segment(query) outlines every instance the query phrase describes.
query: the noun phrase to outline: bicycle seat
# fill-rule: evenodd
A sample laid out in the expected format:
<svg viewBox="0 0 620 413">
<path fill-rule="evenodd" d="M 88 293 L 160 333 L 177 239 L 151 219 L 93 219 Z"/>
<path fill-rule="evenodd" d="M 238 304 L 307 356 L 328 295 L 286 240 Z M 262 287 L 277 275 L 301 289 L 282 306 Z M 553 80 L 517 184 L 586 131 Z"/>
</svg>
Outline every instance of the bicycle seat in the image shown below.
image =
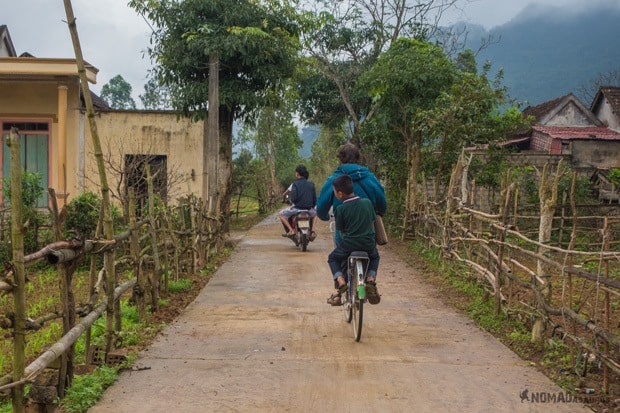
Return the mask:
<svg viewBox="0 0 620 413">
<path fill-rule="evenodd" d="M 361 251 L 352 251 L 349 256 L 349 257 L 358 258 L 368 258 L 368 256 L 367 252 Z"/>
</svg>

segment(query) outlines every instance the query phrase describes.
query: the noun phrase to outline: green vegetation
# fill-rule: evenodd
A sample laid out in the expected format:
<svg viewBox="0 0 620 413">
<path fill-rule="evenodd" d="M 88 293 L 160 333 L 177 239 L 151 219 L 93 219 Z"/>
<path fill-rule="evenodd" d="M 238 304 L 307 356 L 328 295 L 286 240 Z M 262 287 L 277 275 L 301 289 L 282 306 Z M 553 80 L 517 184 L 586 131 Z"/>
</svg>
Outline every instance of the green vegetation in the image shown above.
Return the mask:
<svg viewBox="0 0 620 413">
<path fill-rule="evenodd" d="M 68 413 L 82 413 L 87 411 L 90 407 L 94 406 L 101 397 L 105 389 L 114 383 L 118 376 L 118 367 L 114 367 L 100 366 L 92 374 L 77 376 L 74 377 L 71 387 L 66 392 L 65 396 L 60 402 L 60 406 Z"/>
<path fill-rule="evenodd" d="M 100 97 L 106 101 L 112 109 L 135 109 L 136 105 L 134 100 L 131 96 L 132 90 L 132 86 L 120 75 L 116 75 L 107 83 L 102 86 Z"/>
<path fill-rule="evenodd" d="M 169 281 L 168 286 L 168 291 L 172 293 L 180 293 L 192 289 L 193 285 L 193 284 L 192 280 L 188 279 L 180 279 L 176 281 L 173 280 Z"/>
<path fill-rule="evenodd" d="M 65 222 L 65 227 L 68 232 L 72 232 L 76 235 L 83 238 L 88 239 L 92 238 L 95 234 L 101 209 L 101 198 L 96 194 L 92 192 L 85 192 L 71 199 L 67 207 L 67 216 Z"/>
</svg>

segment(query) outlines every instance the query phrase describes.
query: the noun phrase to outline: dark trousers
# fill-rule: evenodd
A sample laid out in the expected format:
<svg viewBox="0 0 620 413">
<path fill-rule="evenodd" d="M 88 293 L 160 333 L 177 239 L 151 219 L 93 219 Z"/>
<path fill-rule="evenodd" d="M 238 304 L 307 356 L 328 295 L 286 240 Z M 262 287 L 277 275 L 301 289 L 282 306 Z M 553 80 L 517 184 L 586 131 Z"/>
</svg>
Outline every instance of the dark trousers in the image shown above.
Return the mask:
<svg viewBox="0 0 620 413">
<path fill-rule="evenodd" d="M 353 250 L 346 248 L 339 244 L 328 256 L 328 262 L 336 287 L 337 285 L 336 279 L 339 275 L 343 275 L 346 271 L 347 267 L 347 259 Z M 366 274 L 369 276 L 376 277 L 380 259 L 380 257 L 376 247 L 371 251 L 367 251 L 369 258 L 368 268 Z"/>
</svg>

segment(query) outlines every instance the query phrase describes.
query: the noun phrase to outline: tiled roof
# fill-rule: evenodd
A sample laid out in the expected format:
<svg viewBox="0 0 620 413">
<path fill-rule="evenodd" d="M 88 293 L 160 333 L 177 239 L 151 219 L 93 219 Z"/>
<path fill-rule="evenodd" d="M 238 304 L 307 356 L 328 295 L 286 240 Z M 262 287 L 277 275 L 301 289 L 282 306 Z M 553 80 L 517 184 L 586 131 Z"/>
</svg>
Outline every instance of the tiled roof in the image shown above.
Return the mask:
<svg viewBox="0 0 620 413">
<path fill-rule="evenodd" d="M 534 116 L 535 120 L 533 123 L 535 124 L 557 107 L 568 95 L 564 95 L 564 96 L 542 103 L 536 106 L 529 106 L 523 110 L 523 116 L 526 117 L 530 116 Z"/>
<path fill-rule="evenodd" d="M 611 107 L 613 112 L 618 116 L 620 116 L 620 87 L 600 87 L 600 91 L 605 97 L 608 101 Z"/>
<path fill-rule="evenodd" d="M 110 108 L 106 101 L 91 91 L 90 90 L 91 99 L 94 109 L 104 110 L 106 109 L 110 109 Z M 81 107 L 85 109 L 85 104 L 83 96 L 81 89 L 80 90 L 80 95 Z"/>
<path fill-rule="evenodd" d="M 606 127 L 569 127 L 547 126 L 533 126 L 533 129 L 538 132 L 543 133 L 555 139 L 568 140 L 597 140 L 620 141 L 620 133 L 612 130 Z"/>
<path fill-rule="evenodd" d="M 6 25 L 0 25 L 0 56 L 6 54 L 6 57 L 12 57 L 16 56 L 16 52 L 7 27 Z"/>
</svg>

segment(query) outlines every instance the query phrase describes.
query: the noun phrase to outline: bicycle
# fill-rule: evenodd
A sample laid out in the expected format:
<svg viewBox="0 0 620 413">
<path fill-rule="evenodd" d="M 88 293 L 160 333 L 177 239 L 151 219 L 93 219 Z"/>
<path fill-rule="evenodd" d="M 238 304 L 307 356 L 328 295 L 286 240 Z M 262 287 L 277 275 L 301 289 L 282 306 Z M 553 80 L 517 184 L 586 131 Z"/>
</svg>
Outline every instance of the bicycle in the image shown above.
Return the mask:
<svg viewBox="0 0 620 413">
<path fill-rule="evenodd" d="M 352 324 L 354 338 L 357 343 L 361 339 L 363 316 L 363 310 L 366 300 L 365 281 L 366 271 L 368 267 L 369 260 L 368 253 L 361 251 L 352 251 L 347 260 L 347 291 L 342 294 L 345 321 Z"/>
<path fill-rule="evenodd" d="M 369 258 L 367 253 L 363 251 L 352 251 L 347 260 L 346 281 L 347 291 L 341 295 L 343 301 L 344 317 L 346 322 L 352 324 L 354 338 L 356 342 L 360 341 L 361 337 L 363 317 L 363 308 L 366 301 L 365 280 L 367 268 L 368 268 Z M 335 223 L 332 219 L 330 223 L 330 230 L 334 246 L 336 246 L 336 234 Z M 355 288 L 350 287 L 355 284 Z"/>
</svg>

